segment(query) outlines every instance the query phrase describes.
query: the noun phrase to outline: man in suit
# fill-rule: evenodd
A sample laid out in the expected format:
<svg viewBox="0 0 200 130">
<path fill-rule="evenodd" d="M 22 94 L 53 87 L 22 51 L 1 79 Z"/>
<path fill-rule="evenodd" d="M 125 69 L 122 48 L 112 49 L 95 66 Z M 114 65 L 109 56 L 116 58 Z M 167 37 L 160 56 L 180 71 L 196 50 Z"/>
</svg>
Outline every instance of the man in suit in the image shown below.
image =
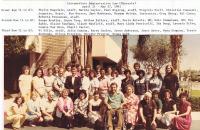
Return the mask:
<svg viewBox="0 0 200 130">
<path fill-rule="evenodd" d="M 73 75 L 69 76 L 66 77 L 65 86 L 66 89 L 69 89 L 70 92 L 69 95 L 72 99 L 74 101 L 78 96 L 81 85 L 81 78 L 77 76 L 77 68 L 74 66 L 73 65 L 71 72 L 72 70 L 72 74 Z"/>
</svg>

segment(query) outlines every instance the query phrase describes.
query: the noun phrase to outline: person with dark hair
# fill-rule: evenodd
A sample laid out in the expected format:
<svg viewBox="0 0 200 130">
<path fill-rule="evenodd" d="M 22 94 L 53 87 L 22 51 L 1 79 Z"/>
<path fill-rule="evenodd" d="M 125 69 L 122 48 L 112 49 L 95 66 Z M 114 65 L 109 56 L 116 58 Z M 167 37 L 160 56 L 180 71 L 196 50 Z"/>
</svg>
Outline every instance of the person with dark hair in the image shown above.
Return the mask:
<svg viewBox="0 0 200 130">
<path fill-rule="evenodd" d="M 117 89 L 118 92 L 121 92 L 121 85 L 122 81 L 120 77 L 119 78 L 119 74 L 117 70 L 113 70 L 111 74 L 112 77 L 110 79 L 110 84 L 115 82 L 115 84 L 116 82 L 118 86 Z"/>
<path fill-rule="evenodd" d="M 158 69 L 154 68 L 153 70 L 153 74 L 151 78 L 150 78 L 148 82 L 148 87 L 150 91 L 151 89 L 152 93 L 154 90 L 157 90 L 159 93 L 162 87 L 162 81 L 163 83 L 162 77 Z"/>
<path fill-rule="evenodd" d="M 136 64 L 135 62 L 133 66 L 134 70 L 131 75 L 133 79 L 134 80 L 138 79 L 137 71 L 140 70 L 140 64 L 136 62 Z"/>
<path fill-rule="evenodd" d="M 94 70 L 90 70 L 89 75 L 90 84 L 89 89 L 89 95 L 90 97 L 88 98 L 92 98 L 93 95 L 95 91 L 98 91 L 99 85 L 99 81 L 96 76 L 96 72 Z"/>
<path fill-rule="evenodd" d="M 69 89 L 70 92 L 69 95 L 72 99 L 74 101 L 78 96 L 79 91 L 81 86 L 81 78 L 77 76 L 77 68 L 74 66 L 72 66 L 72 75 L 67 77 L 66 76 L 65 84 L 65 88 Z"/>
<path fill-rule="evenodd" d="M 96 69 L 96 77 L 99 78 L 101 74 L 100 73 L 101 67 L 102 69 L 101 65 L 97 65 L 95 69 Z"/>
<path fill-rule="evenodd" d="M 23 66 L 22 69 L 22 73 L 19 77 L 18 81 L 19 85 L 20 93 L 24 98 L 26 103 L 29 99 L 30 100 L 31 89 L 32 77 L 30 74 L 30 70 L 28 66 Z"/>
<path fill-rule="evenodd" d="M 97 130 L 99 126 L 99 123 L 103 121 L 102 120 L 100 112 L 100 108 L 102 101 L 99 97 L 99 92 L 97 91 L 95 91 L 93 95 L 95 97 L 89 101 L 89 111 L 88 116 L 91 123 L 95 125 L 94 129 Z"/>
<path fill-rule="evenodd" d="M 167 65 L 165 70 L 166 72 L 165 77 L 164 75 L 163 86 L 164 86 L 166 90 L 167 89 L 171 90 L 172 94 L 173 97 L 171 97 L 175 100 L 176 100 L 177 94 L 177 92 L 179 88 L 179 81 L 178 77 L 175 73 L 172 66 L 171 65 Z"/>
<path fill-rule="evenodd" d="M 112 72 L 113 70 L 111 66 L 108 66 L 107 68 L 106 77 L 110 80 L 112 77 Z"/>
<path fill-rule="evenodd" d="M 156 102 L 155 104 L 154 100 L 150 99 L 152 98 L 152 94 L 150 92 L 146 92 L 144 95 L 144 99 L 142 100 L 141 101 L 139 107 L 139 112 L 143 123 L 145 128 L 147 129 L 145 130 L 156 130 L 156 127 L 157 125 L 155 121 L 156 119 L 157 109 Z"/>
<path fill-rule="evenodd" d="M 81 71 L 83 68 L 80 64 L 76 64 L 77 72 L 76 76 L 77 75 L 79 77 L 81 77 Z"/>
<path fill-rule="evenodd" d="M 27 116 L 26 113 L 27 108 L 25 104 L 24 103 L 24 98 L 21 96 L 17 96 L 14 101 L 12 105 L 7 112 L 7 114 L 6 119 L 13 124 L 12 125 L 13 130 L 18 130 L 23 124 L 26 119 Z"/>
<path fill-rule="evenodd" d="M 34 78 L 33 76 L 32 82 L 33 92 L 37 92 L 35 93 L 41 98 L 43 98 L 44 97 L 46 93 L 44 81 L 43 76 L 43 72 L 41 68 L 40 68 L 36 69 L 36 70 L 34 74 Z"/>
<path fill-rule="evenodd" d="M 93 69 L 90 67 L 92 66 L 88 64 L 88 65 L 85 66 L 86 75 L 88 78 L 90 70 Z"/>
<path fill-rule="evenodd" d="M 67 76 L 71 76 L 72 75 L 71 72 L 71 64 L 69 62 L 65 67 L 66 72 L 65 70 L 64 75 L 65 79 Z"/>
<path fill-rule="evenodd" d="M 72 99 L 68 96 L 69 92 L 69 90 L 67 89 L 63 89 L 61 94 L 61 98 L 60 96 L 57 102 L 56 112 L 56 116 L 55 120 L 56 124 L 58 127 L 71 128 L 73 127 L 73 120 L 74 110 L 73 112 L 74 107 Z"/>
<path fill-rule="evenodd" d="M 187 99 L 188 95 L 185 93 L 181 93 L 179 97 L 180 99 L 180 103 L 178 108 L 179 112 L 172 121 L 172 129 L 175 130 L 190 130 L 192 120 L 191 115 L 191 103 L 187 101 Z"/>
<path fill-rule="evenodd" d="M 122 80 L 121 86 L 121 90 L 124 95 L 126 92 L 126 88 L 128 84 L 129 84 L 133 85 L 134 81 L 132 77 L 131 76 L 131 71 L 128 69 L 127 68 L 124 72 L 125 76 L 125 79 Z"/>
<path fill-rule="evenodd" d="M 157 106 L 157 114 L 161 114 L 163 105 L 162 102 L 162 101 L 159 97 L 159 91 L 155 90 L 152 92 L 152 98 L 155 102 Z"/>
<path fill-rule="evenodd" d="M 47 76 L 44 76 L 44 80 L 47 94 L 50 90 L 51 92 L 53 88 L 53 84 L 56 77 L 53 75 L 53 69 L 52 68 L 48 68 L 48 72 Z"/>
<path fill-rule="evenodd" d="M 112 130 L 113 128 L 113 124 L 112 120 L 113 114 L 116 114 L 118 119 L 117 122 L 117 128 L 114 130 L 121 130 L 123 122 L 123 117 L 122 110 L 123 104 L 124 106 L 125 99 L 122 93 L 118 92 L 117 91 L 117 85 L 116 83 L 112 83 L 110 86 L 110 88 L 109 92 L 105 98 L 105 100 L 104 101 L 108 109 L 107 114 L 108 118 L 107 123 L 108 130 Z"/>
<path fill-rule="evenodd" d="M 109 79 L 105 76 L 105 69 L 102 68 L 100 71 L 101 76 L 98 78 L 99 82 L 99 86 L 100 98 L 104 99 L 108 92 L 109 87 L 110 83 Z"/>
<path fill-rule="evenodd" d="M 87 124 L 88 117 L 87 112 L 88 114 L 88 99 L 86 98 L 87 96 L 87 94 L 85 90 L 80 90 L 79 93 L 78 98 L 75 100 L 74 105 L 74 110 L 75 114 L 74 116 L 75 120 L 75 124 L 79 126 L 80 127 L 85 126 L 86 122 Z"/>
<path fill-rule="evenodd" d="M 177 111 L 176 102 L 173 100 L 171 91 L 168 89 L 167 88 L 164 92 L 164 97 L 162 111 L 162 115 L 157 115 L 157 119 L 162 122 L 165 126 L 165 127 L 169 127 L 171 124 L 171 122 L 175 115 L 176 111 Z"/>
<path fill-rule="evenodd" d="M 127 129 L 134 129 L 136 125 L 138 117 L 138 112 L 139 100 L 138 96 L 134 94 L 134 88 L 133 86 L 129 84 L 128 86 L 127 84 L 125 96 L 126 102 L 123 107 L 126 111 L 125 112 L 125 121 L 127 124 Z"/>
<path fill-rule="evenodd" d="M 141 102 L 142 98 L 143 99 L 145 92 L 149 91 L 148 90 L 147 85 L 147 81 L 145 79 L 145 71 L 143 70 L 138 70 L 137 73 L 137 75 L 140 77 L 134 81 L 135 93 L 139 98 Z"/>
</svg>

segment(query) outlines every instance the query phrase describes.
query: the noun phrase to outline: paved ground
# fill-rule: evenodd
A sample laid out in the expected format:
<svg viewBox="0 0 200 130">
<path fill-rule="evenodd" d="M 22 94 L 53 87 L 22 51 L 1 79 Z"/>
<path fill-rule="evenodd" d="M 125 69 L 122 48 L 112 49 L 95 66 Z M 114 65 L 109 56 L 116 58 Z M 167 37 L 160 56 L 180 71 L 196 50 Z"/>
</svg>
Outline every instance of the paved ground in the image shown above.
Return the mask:
<svg viewBox="0 0 200 130">
<path fill-rule="evenodd" d="M 66 129 L 54 127 L 32 127 L 24 126 L 26 127 L 19 129 L 22 130 L 66 130 Z M 190 130 L 200 130 L 200 120 L 196 120 L 192 122 L 192 125 Z M 84 128 L 75 128 L 72 130 L 93 130 L 90 128 L 82 127 Z M 6 128 L 3 130 L 13 130 L 10 128 Z M 162 129 L 158 128 L 157 130 L 168 130 L 166 129 Z"/>
</svg>

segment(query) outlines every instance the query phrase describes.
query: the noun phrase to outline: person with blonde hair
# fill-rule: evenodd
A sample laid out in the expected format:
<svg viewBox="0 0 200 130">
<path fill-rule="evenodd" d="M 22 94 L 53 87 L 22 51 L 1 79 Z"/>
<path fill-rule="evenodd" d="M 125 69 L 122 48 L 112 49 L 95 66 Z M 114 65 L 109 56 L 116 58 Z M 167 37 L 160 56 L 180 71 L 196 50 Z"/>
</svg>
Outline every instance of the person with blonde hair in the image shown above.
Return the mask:
<svg viewBox="0 0 200 130">
<path fill-rule="evenodd" d="M 30 100 L 31 91 L 31 87 L 32 77 L 30 74 L 30 70 L 28 66 L 23 66 L 22 69 L 22 73 L 19 77 L 18 81 L 19 85 L 20 93 L 24 98 L 26 103 L 29 99 Z"/>
<path fill-rule="evenodd" d="M 10 122 L 12 123 L 13 130 L 18 130 L 23 124 L 26 119 L 27 115 L 26 112 L 27 108 L 25 104 L 24 103 L 24 98 L 21 96 L 17 96 L 19 97 L 16 97 L 12 105 L 9 109 L 7 113 L 7 115 L 6 119 Z"/>
</svg>

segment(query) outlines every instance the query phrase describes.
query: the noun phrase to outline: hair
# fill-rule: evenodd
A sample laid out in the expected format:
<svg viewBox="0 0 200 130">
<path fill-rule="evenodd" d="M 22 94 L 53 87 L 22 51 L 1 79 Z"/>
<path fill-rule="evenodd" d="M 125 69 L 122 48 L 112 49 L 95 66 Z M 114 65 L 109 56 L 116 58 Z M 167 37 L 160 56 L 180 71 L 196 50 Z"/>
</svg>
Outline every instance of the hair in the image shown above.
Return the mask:
<svg viewBox="0 0 200 130">
<path fill-rule="evenodd" d="M 172 93 L 171 90 L 167 89 L 165 89 L 164 92 L 164 96 L 165 98 L 165 93 L 169 93 L 170 95 L 170 99 L 172 97 Z"/>
<path fill-rule="evenodd" d="M 157 72 L 157 75 L 160 80 L 163 80 L 162 76 L 158 68 L 153 68 L 153 74 L 151 78 L 149 79 L 152 79 L 155 75 L 154 74 L 154 70 L 158 71 Z"/>
<path fill-rule="evenodd" d="M 47 71 L 52 70 L 53 72 L 53 67 L 52 69 L 51 67 L 47 69 Z"/>
<path fill-rule="evenodd" d="M 21 98 L 22 99 L 22 103 L 21 103 L 22 105 L 25 101 L 23 96 L 18 96 L 14 99 L 14 103 L 17 103 L 17 100 Z"/>
<path fill-rule="evenodd" d="M 34 73 L 33 76 L 37 76 L 37 72 L 40 71 L 42 72 L 41 78 L 42 76 L 43 78 L 44 73 L 43 75 L 43 71 L 41 68 L 37 68 Z"/>
<path fill-rule="evenodd" d="M 152 96 L 157 95 L 159 95 L 159 91 L 155 90 L 152 92 Z"/>
<path fill-rule="evenodd" d="M 144 77 L 145 75 L 145 71 L 143 70 L 139 70 L 135 73 L 138 75 L 142 73 Z"/>
<path fill-rule="evenodd" d="M 78 96 L 79 98 L 81 94 L 84 94 L 85 97 L 84 98 L 88 97 L 87 96 L 87 94 L 85 90 L 80 90 Z"/>
<path fill-rule="evenodd" d="M 118 77 L 119 73 L 118 70 L 114 69 L 111 74 L 111 75 L 116 74 Z"/>
<path fill-rule="evenodd" d="M 90 74 L 93 73 L 94 73 L 94 77 L 96 77 L 96 75 L 97 75 L 95 70 L 90 70 L 89 75 L 90 80 L 91 78 Z"/>
<path fill-rule="evenodd" d="M 25 70 L 29 70 L 29 74 L 30 74 L 30 70 L 29 66 L 25 65 L 22 67 L 22 73 L 25 73 Z"/>
<path fill-rule="evenodd" d="M 71 69 L 77 69 L 77 68 L 74 64 L 73 66 L 72 64 Z"/>
<path fill-rule="evenodd" d="M 167 68 L 170 67 L 171 69 L 171 73 L 170 71 L 171 74 L 174 73 L 174 67 L 173 69 L 172 65 L 168 65 L 165 67 L 165 71 L 167 75 Z"/>
<path fill-rule="evenodd" d="M 37 93 L 34 91 L 32 91 L 31 94 L 31 99 L 34 94 L 37 98 L 38 97 Z"/>
<path fill-rule="evenodd" d="M 90 68 L 91 70 L 91 65 L 88 64 L 84 67 L 86 68 Z"/>
<path fill-rule="evenodd" d="M 134 86 L 132 84 L 128 84 L 126 87 L 125 92 L 127 92 L 129 86 L 132 90 L 133 93 L 135 90 Z"/>
<path fill-rule="evenodd" d="M 110 84 L 110 87 L 114 85 L 116 85 L 116 87 L 118 87 L 117 83 L 114 82 Z"/>
<path fill-rule="evenodd" d="M 128 69 L 127 68 L 124 72 L 125 76 L 127 73 L 131 74 L 131 71 Z"/>
<path fill-rule="evenodd" d="M 69 95 L 69 89 L 63 89 L 62 91 L 62 95 L 63 97 L 63 93 L 67 92 Z"/>
<path fill-rule="evenodd" d="M 86 72 L 86 69 L 81 69 L 81 72 L 84 71 Z"/>
<path fill-rule="evenodd" d="M 180 92 L 179 98 L 186 97 L 186 100 L 188 98 L 188 94 L 186 92 L 182 92 L 181 94 Z"/>
<path fill-rule="evenodd" d="M 134 62 L 134 66 L 133 64 L 134 68 L 137 66 L 139 66 L 140 69 L 140 65 L 137 61 L 135 64 Z"/>
<path fill-rule="evenodd" d="M 100 71 L 104 71 L 102 70 L 106 71 L 104 70 L 106 69 L 102 68 L 101 67 Z"/>
<path fill-rule="evenodd" d="M 68 67 L 71 67 L 71 63 L 68 63 L 65 67 L 66 70 Z"/>
<path fill-rule="evenodd" d="M 150 64 L 146 67 L 148 68 L 149 67 L 153 68 L 154 67 Z"/>
</svg>

